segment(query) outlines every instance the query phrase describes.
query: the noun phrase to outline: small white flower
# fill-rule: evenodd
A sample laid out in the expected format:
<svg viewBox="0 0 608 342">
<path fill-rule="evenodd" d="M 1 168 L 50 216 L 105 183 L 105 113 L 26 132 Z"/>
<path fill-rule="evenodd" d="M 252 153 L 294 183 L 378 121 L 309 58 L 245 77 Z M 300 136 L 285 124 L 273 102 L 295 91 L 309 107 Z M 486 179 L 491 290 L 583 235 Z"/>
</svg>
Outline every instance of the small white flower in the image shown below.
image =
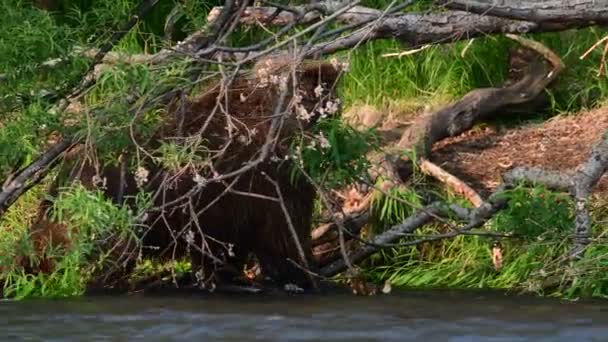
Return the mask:
<svg viewBox="0 0 608 342">
<path fill-rule="evenodd" d="M 250 140 L 244 135 L 242 134 L 238 136 L 237 139 L 238 142 L 244 145 L 248 145 L 250 142 Z"/>
<path fill-rule="evenodd" d="M 321 96 L 323 93 L 323 87 L 319 84 L 314 90 L 314 92 L 316 97 L 321 97 Z"/>
<path fill-rule="evenodd" d="M 316 142 L 315 140 L 311 140 L 309 144 L 306 147 L 307 149 L 312 150 L 316 150 Z"/>
<path fill-rule="evenodd" d="M 326 111 L 324 108 L 319 108 L 317 111 L 320 116 L 321 120 L 322 119 L 326 118 L 328 113 Z"/>
<path fill-rule="evenodd" d="M 322 132 L 319 133 L 318 139 L 320 143 L 321 148 L 326 149 L 331 147 L 331 145 L 328 139 L 324 136 Z"/>
<path fill-rule="evenodd" d="M 240 100 L 241 102 L 245 102 L 246 100 L 246 96 L 242 93 L 240 93 Z"/>
<path fill-rule="evenodd" d="M 190 230 L 186 233 L 185 238 L 185 239 L 188 245 L 193 245 L 194 243 L 194 234 L 192 230 Z"/>
<path fill-rule="evenodd" d="M 205 288 L 204 281 L 204 274 L 202 269 L 199 269 L 195 274 L 196 279 L 198 284 L 204 289 Z"/>
<path fill-rule="evenodd" d="M 197 185 L 201 186 L 201 187 L 206 185 L 207 181 L 204 177 L 197 173 L 196 173 L 193 178 L 193 181 L 198 184 Z"/>
<path fill-rule="evenodd" d="M 261 68 L 257 70 L 257 76 L 261 78 L 264 78 L 269 76 L 269 72 L 268 68 Z"/>
<path fill-rule="evenodd" d="M 148 180 L 149 172 L 148 170 L 141 166 L 139 166 L 136 171 L 135 176 L 134 174 L 136 184 L 138 187 L 142 187 Z"/>
<path fill-rule="evenodd" d="M 259 80 L 258 86 L 264 88 L 267 86 L 268 86 L 269 80 L 269 72 L 267 68 L 262 68 L 257 70 L 257 78 L 258 76 Z"/>
<path fill-rule="evenodd" d="M 291 283 L 288 283 L 284 285 L 284 289 L 286 292 L 295 293 L 300 293 L 305 291 L 300 287 L 295 284 Z"/>
<path fill-rule="evenodd" d="M 328 101 L 326 104 L 325 108 L 328 114 L 329 113 L 331 115 L 335 114 L 339 109 L 339 106 L 337 102 L 332 101 Z"/>
<path fill-rule="evenodd" d="M 274 84 L 275 85 L 279 84 L 280 81 L 279 76 L 275 75 L 271 75 L 270 78 L 270 83 Z"/>
<path fill-rule="evenodd" d="M 296 109 L 296 117 L 300 120 L 306 121 L 307 122 L 311 120 L 312 114 L 307 111 L 303 106 L 298 106 Z"/>
<path fill-rule="evenodd" d="M 287 89 L 288 78 L 286 76 L 282 76 L 279 81 L 279 90 L 282 92 L 286 91 Z"/>
<path fill-rule="evenodd" d="M 338 70 L 340 66 L 337 58 L 335 57 L 334 57 L 330 59 L 330 63 L 334 68 L 334 69 Z"/>
<path fill-rule="evenodd" d="M 350 66 L 349 62 L 343 62 L 342 65 L 342 69 L 344 72 L 348 72 L 350 67 Z"/>
</svg>

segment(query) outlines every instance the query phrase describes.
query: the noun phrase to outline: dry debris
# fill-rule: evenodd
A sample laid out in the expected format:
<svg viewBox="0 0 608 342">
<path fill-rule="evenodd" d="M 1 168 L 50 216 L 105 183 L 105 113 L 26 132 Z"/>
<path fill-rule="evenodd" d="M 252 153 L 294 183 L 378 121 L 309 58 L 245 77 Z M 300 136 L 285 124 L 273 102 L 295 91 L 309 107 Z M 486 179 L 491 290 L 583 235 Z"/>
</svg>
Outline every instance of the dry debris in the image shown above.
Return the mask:
<svg viewBox="0 0 608 342">
<path fill-rule="evenodd" d="M 531 124 L 519 128 L 502 131 L 492 127 L 486 127 L 470 130 L 458 136 L 445 139 L 435 144 L 430 159 L 448 171 L 465 181 L 482 194 L 487 195 L 500 183 L 501 175 L 508 169 L 519 166 L 538 167 L 548 170 L 563 171 L 573 170 L 587 159 L 592 146 L 597 143 L 608 128 L 608 106 L 572 115 L 557 116 L 541 124 Z M 605 192 L 608 188 L 608 183 L 605 176 L 599 183 L 596 191 Z"/>
</svg>

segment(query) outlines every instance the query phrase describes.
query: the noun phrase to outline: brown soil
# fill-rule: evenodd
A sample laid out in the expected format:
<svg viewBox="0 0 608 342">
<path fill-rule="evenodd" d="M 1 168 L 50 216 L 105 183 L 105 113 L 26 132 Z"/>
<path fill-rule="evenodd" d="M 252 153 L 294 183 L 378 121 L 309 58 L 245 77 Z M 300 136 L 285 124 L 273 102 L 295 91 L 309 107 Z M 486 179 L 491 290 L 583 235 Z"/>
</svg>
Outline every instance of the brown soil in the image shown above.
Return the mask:
<svg viewBox="0 0 608 342">
<path fill-rule="evenodd" d="M 570 171 L 586 160 L 592 147 L 608 129 L 608 106 L 599 109 L 568 116 L 559 116 L 539 125 L 530 125 L 501 132 L 494 128 L 487 127 L 474 129 L 456 137 L 446 139 L 436 143 L 430 159 L 451 173 L 465 181 L 484 196 L 488 195 L 501 181 L 501 176 L 507 169 L 518 166 L 540 167 L 549 170 Z M 598 185 L 597 190 L 603 192 L 608 190 L 608 177 L 604 176 Z"/>
</svg>

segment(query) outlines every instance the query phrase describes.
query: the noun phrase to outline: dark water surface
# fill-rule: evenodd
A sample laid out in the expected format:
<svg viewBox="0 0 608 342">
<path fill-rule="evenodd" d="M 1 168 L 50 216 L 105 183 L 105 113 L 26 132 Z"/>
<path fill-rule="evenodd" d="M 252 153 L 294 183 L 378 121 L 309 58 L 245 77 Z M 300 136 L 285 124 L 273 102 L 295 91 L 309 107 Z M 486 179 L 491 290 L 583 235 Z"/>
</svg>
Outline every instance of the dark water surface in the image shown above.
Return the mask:
<svg viewBox="0 0 608 342">
<path fill-rule="evenodd" d="M 79 300 L 0 302 L 0 341 L 128 341 L 135 340 L 158 341 L 412 341 L 608 341 L 608 302 L 566 303 L 552 300 L 494 294 L 435 292 L 399 292 L 387 296 L 359 297 L 344 294 L 308 295 L 292 297 L 234 296 L 141 296 L 91 297 Z"/>
</svg>

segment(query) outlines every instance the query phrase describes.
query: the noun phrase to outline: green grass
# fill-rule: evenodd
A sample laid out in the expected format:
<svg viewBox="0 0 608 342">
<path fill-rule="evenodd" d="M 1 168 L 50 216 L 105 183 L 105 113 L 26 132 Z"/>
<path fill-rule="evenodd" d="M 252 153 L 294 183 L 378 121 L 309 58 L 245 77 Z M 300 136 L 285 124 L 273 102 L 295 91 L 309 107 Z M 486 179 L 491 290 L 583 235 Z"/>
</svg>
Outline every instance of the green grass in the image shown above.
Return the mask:
<svg viewBox="0 0 608 342">
<path fill-rule="evenodd" d="M 564 194 L 551 192 L 541 187 L 529 188 L 519 187 L 504 194 L 511 206 L 498 214 L 483 227 L 489 232 L 512 233 L 514 237 L 501 239 L 504 267 L 498 271 L 494 269 L 491 259 L 491 246 L 496 237 L 482 236 L 460 236 L 453 239 L 430 243 L 415 247 L 402 247 L 383 250 L 366 263 L 365 271 L 370 280 L 381 284 L 388 279 L 393 286 L 408 288 L 421 288 L 496 289 L 526 292 L 566 298 L 585 297 L 608 297 L 608 284 L 606 274 L 608 258 L 605 240 L 601 238 L 608 232 L 602 224 L 596 224 L 594 234 L 598 237 L 587 250 L 582 259 L 572 262 L 567 261 L 566 256 L 571 246 L 571 236 L 573 228 L 573 202 Z M 402 213 L 410 207 L 381 198 L 376 205 L 379 209 L 376 213 L 397 222 L 410 213 Z M 443 233 L 448 228 L 439 224 L 424 227 L 419 235 Z M 405 190 L 399 197 L 412 202 L 412 190 Z M 598 222 L 598 213 L 593 218 Z"/>
<path fill-rule="evenodd" d="M 400 57 L 382 57 L 382 54 L 407 50 L 406 46 L 394 41 L 378 41 L 362 46 L 352 54 L 351 71 L 347 76 L 343 91 L 346 104 L 351 105 L 363 102 L 383 108 L 394 102 L 409 102 L 433 104 L 440 104 L 454 100 L 475 88 L 501 85 L 507 72 L 507 50 L 516 43 L 504 37 L 494 36 L 474 39 L 473 43 L 462 42 L 446 45 L 434 46 L 411 55 Z M 601 47 L 582 60 L 578 59 L 587 49 L 606 34 L 606 30 L 590 28 L 585 30 L 556 33 L 537 34 L 528 36 L 545 44 L 559 55 L 566 65 L 566 69 L 549 92 L 551 114 L 570 112 L 592 107 L 604 101 L 608 95 L 608 79 L 605 75 L 597 76 L 601 60 Z M 466 49 L 464 57 L 461 53 Z"/>
</svg>

